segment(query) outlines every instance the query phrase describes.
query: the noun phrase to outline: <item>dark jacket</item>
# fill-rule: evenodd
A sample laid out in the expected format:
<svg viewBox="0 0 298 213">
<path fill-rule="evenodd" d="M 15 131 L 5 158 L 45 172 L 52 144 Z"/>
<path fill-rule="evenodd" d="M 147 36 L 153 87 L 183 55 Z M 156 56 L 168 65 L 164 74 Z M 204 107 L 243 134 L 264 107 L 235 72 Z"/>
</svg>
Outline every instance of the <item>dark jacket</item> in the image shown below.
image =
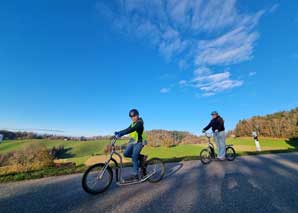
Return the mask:
<svg viewBox="0 0 298 213">
<path fill-rule="evenodd" d="M 210 123 L 203 129 L 206 131 L 210 129 L 212 126 L 212 130 L 214 133 L 217 129 L 220 132 L 225 130 L 224 124 L 224 120 L 219 116 L 218 117 L 211 120 Z"/>
<path fill-rule="evenodd" d="M 136 131 L 138 135 L 138 141 L 136 142 L 142 142 L 143 140 L 142 136 L 144 131 L 144 123 L 142 119 L 143 118 L 139 118 L 136 122 L 129 126 L 128 128 L 123 130 L 119 132 L 120 136 L 126 135 Z"/>
</svg>

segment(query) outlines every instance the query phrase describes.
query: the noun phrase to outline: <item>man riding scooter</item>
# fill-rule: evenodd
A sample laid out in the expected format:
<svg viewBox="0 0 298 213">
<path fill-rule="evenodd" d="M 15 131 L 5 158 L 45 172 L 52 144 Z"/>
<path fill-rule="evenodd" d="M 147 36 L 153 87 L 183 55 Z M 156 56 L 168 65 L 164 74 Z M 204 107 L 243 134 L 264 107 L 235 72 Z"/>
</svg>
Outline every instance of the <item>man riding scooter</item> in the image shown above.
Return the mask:
<svg viewBox="0 0 298 213">
<path fill-rule="evenodd" d="M 202 132 L 204 133 L 211 128 L 212 128 L 214 139 L 216 143 L 218 151 L 218 155 L 217 159 L 221 160 L 225 160 L 226 144 L 226 137 L 225 132 L 224 121 L 221 116 L 220 117 L 217 111 L 214 111 L 211 113 L 212 119 L 208 125 L 204 128 Z"/>
<path fill-rule="evenodd" d="M 146 143 L 146 135 L 144 129 L 144 124 L 143 120 L 139 115 L 139 111 L 135 109 L 131 109 L 129 113 L 129 115 L 130 119 L 131 117 L 132 123 L 128 128 L 118 132 L 114 132 L 116 137 L 121 137 L 125 135 L 129 134 L 130 138 L 128 145 L 124 153 L 124 157 L 132 158 L 133 166 L 133 170 L 134 174 L 129 178 L 127 179 L 131 181 L 140 179 L 139 178 L 139 171 L 140 165 L 142 170 L 142 175 L 145 176 L 146 172 L 144 168 L 147 157 L 148 156 L 142 155 L 140 154 L 142 150 L 142 149 Z"/>
</svg>

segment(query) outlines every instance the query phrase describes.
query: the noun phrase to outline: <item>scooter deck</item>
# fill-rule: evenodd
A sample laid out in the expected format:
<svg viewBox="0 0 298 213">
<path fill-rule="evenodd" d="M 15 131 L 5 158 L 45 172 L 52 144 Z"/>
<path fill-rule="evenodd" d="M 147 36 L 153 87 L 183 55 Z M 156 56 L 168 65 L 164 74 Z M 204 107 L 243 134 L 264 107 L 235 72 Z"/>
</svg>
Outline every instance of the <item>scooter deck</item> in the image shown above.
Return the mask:
<svg viewBox="0 0 298 213">
<path fill-rule="evenodd" d="M 130 185 L 142 183 L 148 180 L 148 178 L 149 178 L 153 175 L 155 174 L 153 173 L 151 174 L 146 176 L 139 180 L 127 181 L 123 180 L 122 182 L 117 182 L 116 184 L 121 186 Z"/>
</svg>

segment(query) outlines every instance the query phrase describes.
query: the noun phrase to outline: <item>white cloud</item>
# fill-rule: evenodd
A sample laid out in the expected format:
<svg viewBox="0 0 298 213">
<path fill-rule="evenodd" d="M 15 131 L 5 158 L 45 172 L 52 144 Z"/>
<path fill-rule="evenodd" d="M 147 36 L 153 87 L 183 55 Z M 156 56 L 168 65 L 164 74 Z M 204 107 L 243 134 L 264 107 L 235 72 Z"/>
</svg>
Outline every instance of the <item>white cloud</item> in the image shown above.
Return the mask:
<svg viewBox="0 0 298 213">
<path fill-rule="evenodd" d="M 249 76 L 253 76 L 257 74 L 256 72 L 251 72 L 250 71 Z"/>
<path fill-rule="evenodd" d="M 269 10 L 270 13 L 274 13 L 279 7 L 279 4 L 274 4 Z"/>
<path fill-rule="evenodd" d="M 103 0 L 97 3 L 100 14 L 110 20 L 115 28 L 127 35 L 141 39 L 152 45 L 168 60 L 173 60 L 177 62 L 180 68 L 185 69 L 193 67 L 195 78 L 184 83 L 193 82 L 201 78 L 210 83 L 203 87 L 195 87 L 200 90 L 206 93 L 215 93 L 243 85 L 243 81 L 230 79 L 230 71 L 219 74 L 216 74 L 212 71 L 214 67 L 222 66 L 224 67 L 243 62 L 252 59 L 256 42 L 259 37 L 258 33 L 255 28 L 265 11 L 250 12 L 252 13 L 240 11 L 237 7 L 237 0 L 173 0 L 169 1 L 165 0 Z M 212 77 L 228 75 L 228 77 L 220 81 L 215 81 Z M 274 11 L 279 6 L 274 4 L 269 11 Z M 163 88 L 160 92 L 164 93 L 168 92 L 167 88 Z"/>
<path fill-rule="evenodd" d="M 208 97 L 216 95 L 216 93 L 210 92 L 206 93 L 202 93 L 204 94 L 201 96 Z"/>
<path fill-rule="evenodd" d="M 230 72 L 225 71 L 225 72 L 215 74 L 203 75 L 198 75 L 192 80 L 192 84 L 194 87 L 199 89 L 204 92 L 203 96 L 210 96 L 222 91 L 230 89 L 241 86 L 244 82 L 240 80 L 231 80 L 230 77 L 231 76 Z"/>
<path fill-rule="evenodd" d="M 160 88 L 160 93 L 164 93 L 162 94 L 169 93 L 170 92 L 170 88 L 162 88 L 161 90 Z"/>
<path fill-rule="evenodd" d="M 246 28 L 240 27 L 217 38 L 213 40 L 203 41 L 199 41 L 199 47 L 198 54 L 196 57 L 195 64 L 199 66 L 222 65 L 228 65 L 242 62 L 248 60 L 252 58 L 253 46 L 254 43 L 258 37 L 258 34 L 255 32 L 249 32 Z"/>
<path fill-rule="evenodd" d="M 183 86 L 187 84 L 187 81 L 185 80 L 180 80 L 179 83 L 179 85 Z"/>
<path fill-rule="evenodd" d="M 194 72 L 195 75 L 203 75 L 210 74 L 211 70 L 209 68 L 205 67 L 198 67 Z"/>
</svg>

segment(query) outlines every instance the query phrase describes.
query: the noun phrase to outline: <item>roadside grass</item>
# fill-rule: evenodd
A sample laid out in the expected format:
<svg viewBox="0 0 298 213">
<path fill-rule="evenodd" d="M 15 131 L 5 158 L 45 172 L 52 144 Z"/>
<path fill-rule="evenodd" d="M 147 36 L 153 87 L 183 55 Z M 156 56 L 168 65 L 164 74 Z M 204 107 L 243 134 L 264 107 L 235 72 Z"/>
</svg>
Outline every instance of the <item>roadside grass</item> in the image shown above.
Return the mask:
<svg viewBox="0 0 298 213">
<path fill-rule="evenodd" d="M 40 170 L 30 171 L 19 173 L 13 173 L 2 175 L 0 175 L 0 183 L 10 182 L 15 181 L 19 181 L 26 180 L 35 179 L 53 176 L 67 175 L 70 174 L 81 173 L 87 168 L 83 165 L 79 166 L 78 166 L 70 168 L 53 168 L 55 167 L 45 168 Z"/>
</svg>

